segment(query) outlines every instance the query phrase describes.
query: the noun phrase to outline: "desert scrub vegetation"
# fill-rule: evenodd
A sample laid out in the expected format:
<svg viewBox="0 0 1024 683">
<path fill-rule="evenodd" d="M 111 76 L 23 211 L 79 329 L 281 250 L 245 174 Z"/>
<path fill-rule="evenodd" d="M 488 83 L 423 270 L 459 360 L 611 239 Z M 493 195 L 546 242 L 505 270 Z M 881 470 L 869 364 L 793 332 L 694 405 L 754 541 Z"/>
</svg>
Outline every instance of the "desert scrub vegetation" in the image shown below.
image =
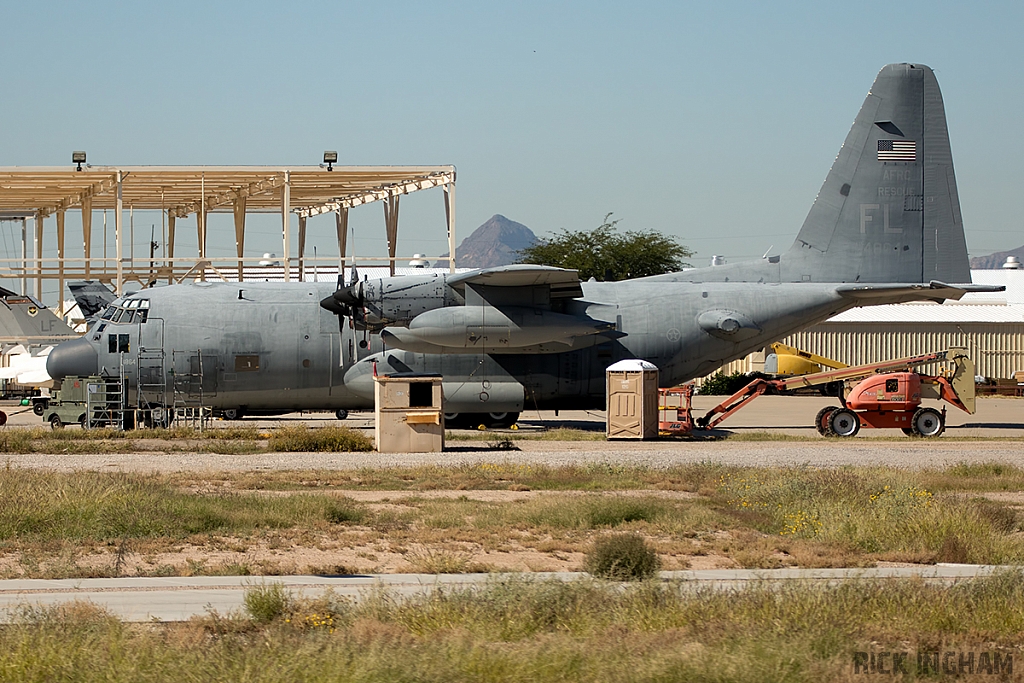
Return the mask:
<svg viewBox="0 0 1024 683">
<path fill-rule="evenodd" d="M 657 553 L 646 541 L 643 537 L 635 533 L 620 533 L 598 537 L 594 542 L 585 559 L 584 570 L 594 576 L 614 580 L 627 581 L 653 578 L 660 566 L 660 559 Z"/>
<path fill-rule="evenodd" d="M 125 453 L 147 451 L 177 452 L 181 451 L 232 454 L 252 453 L 266 450 L 303 452 L 318 451 L 344 452 L 373 450 L 372 440 L 361 433 L 342 426 L 311 427 L 301 425 L 280 427 L 269 432 L 262 432 L 252 426 L 213 428 L 201 430 L 183 427 L 121 431 L 109 428 L 52 430 L 43 427 L 0 429 L 0 453 L 66 453 L 70 454 Z"/>
<path fill-rule="evenodd" d="M 367 467 L 351 470 L 280 470 L 253 472 L 225 472 L 212 475 L 239 489 L 266 490 L 307 490 L 314 489 L 408 491 L 447 490 L 489 490 L 612 491 L 652 489 L 661 490 L 698 491 L 702 487 L 712 490 L 720 474 L 732 470 L 716 464 L 700 463 L 663 469 L 604 463 L 578 464 L 560 466 L 505 461 L 407 467 Z M 181 486 L 201 486 L 211 475 L 182 472 L 163 475 Z"/>
<path fill-rule="evenodd" d="M 281 427 L 272 433 L 269 440 L 269 450 L 281 452 L 354 452 L 373 451 L 373 440 L 361 433 L 344 426 L 327 426 L 312 428 L 305 425 Z"/>
<path fill-rule="evenodd" d="M 232 452 L 243 453 L 264 450 L 265 437 L 253 427 L 196 430 L 190 428 L 146 429 L 122 431 L 109 428 L 52 430 L 48 428 L 36 427 L 32 428 L 0 428 L 0 453 L 18 453 L 89 454 L 124 453 L 157 450 L 189 450 L 199 452 Z"/>
<path fill-rule="evenodd" d="M 476 589 L 437 589 L 425 595 L 400 597 L 378 589 L 353 602 L 328 594 L 314 600 L 291 600 L 284 611 L 260 616 L 215 614 L 178 624 L 125 624 L 94 607 L 82 604 L 24 609 L 0 633 L 0 668 L 6 681 L 71 680 L 90 682 L 188 680 L 422 682 L 479 681 L 795 681 L 854 680 L 854 652 L 934 650 L 997 652 L 1020 660 L 1020 633 L 1024 627 L 1024 577 L 1014 572 L 943 586 L 914 581 L 850 582 L 832 586 L 799 582 L 760 584 L 729 592 L 679 584 L 645 582 L 624 587 L 595 581 L 543 582 L 499 577 Z"/>
<path fill-rule="evenodd" d="M 270 583 L 265 582 L 248 587 L 246 590 L 243 599 L 244 610 L 252 619 L 260 623 L 268 623 L 281 618 L 292 609 L 294 600 L 282 584 L 274 582 Z"/>
<path fill-rule="evenodd" d="M 914 473 L 891 469 L 795 469 L 729 472 L 720 476 L 718 497 L 742 520 L 757 530 L 779 536 L 813 540 L 819 543 L 893 559 L 977 563 L 1018 563 L 1024 560 L 1024 545 L 1020 536 L 1021 521 L 1014 509 L 950 490 L 939 495 L 922 484 Z"/>
<path fill-rule="evenodd" d="M 664 469 L 600 465 L 553 467 L 508 462 L 470 465 L 325 471 L 139 474 L 0 469 L 0 575 L 50 578 L 128 573 L 300 573 L 306 565 L 290 561 L 288 549 L 309 550 L 313 566 L 343 565 L 365 571 L 453 572 L 518 569 L 578 569 L 596 537 L 612 532 L 635 533 L 652 545 L 667 570 L 688 567 L 871 566 L 880 561 L 1003 563 L 1024 562 L 1024 526 L 1015 498 L 992 500 L 977 493 L 1013 489 L 1022 472 L 1005 466 L 958 466 L 929 472 L 875 468 L 739 468 L 704 463 Z M 203 563 L 203 553 L 234 552 Z M 357 490 L 383 492 L 354 501 Z M 472 492 L 502 489 L 505 495 Z"/>
<path fill-rule="evenodd" d="M 150 477 L 132 474 L 83 472 L 58 473 L 9 468 L 0 470 L 0 548 L 10 549 L 41 542 L 101 541 L 123 538 L 149 538 L 180 539 L 195 534 L 251 533 L 259 529 L 278 529 L 299 526 L 314 527 L 358 521 L 361 512 L 349 502 L 336 496 L 316 495 L 266 497 L 222 492 L 212 495 L 197 495 L 184 492 Z"/>
</svg>

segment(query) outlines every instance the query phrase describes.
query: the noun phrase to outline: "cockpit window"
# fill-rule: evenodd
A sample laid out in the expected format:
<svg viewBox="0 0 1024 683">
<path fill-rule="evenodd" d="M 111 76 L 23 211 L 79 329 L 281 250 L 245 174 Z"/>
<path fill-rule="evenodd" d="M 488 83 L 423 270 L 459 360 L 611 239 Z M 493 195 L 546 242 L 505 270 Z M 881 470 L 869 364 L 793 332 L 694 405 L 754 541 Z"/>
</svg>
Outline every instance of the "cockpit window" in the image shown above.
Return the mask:
<svg viewBox="0 0 1024 683">
<path fill-rule="evenodd" d="M 127 324 L 134 322 L 147 322 L 150 302 L 150 299 L 129 299 L 122 301 L 116 301 L 109 305 L 102 314 L 101 319 L 108 320 L 112 323 Z"/>
</svg>

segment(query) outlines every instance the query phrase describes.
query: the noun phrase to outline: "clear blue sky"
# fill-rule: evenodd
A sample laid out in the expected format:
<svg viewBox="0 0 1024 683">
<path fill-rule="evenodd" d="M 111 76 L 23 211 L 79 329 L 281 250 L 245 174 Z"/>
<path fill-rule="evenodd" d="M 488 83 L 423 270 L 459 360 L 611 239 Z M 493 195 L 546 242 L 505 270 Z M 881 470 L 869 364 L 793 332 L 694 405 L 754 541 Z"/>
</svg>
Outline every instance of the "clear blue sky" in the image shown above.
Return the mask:
<svg viewBox="0 0 1024 683">
<path fill-rule="evenodd" d="M 302 164 L 319 162 L 324 149 L 338 149 L 342 164 L 456 164 L 459 238 L 498 212 L 544 235 L 560 228 L 591 229 L 612 211 L 626 229 L 654 229 L 677 235 L 698 253 L 695 264 L 719 253 L 735 260 L 789 247 L 877 71 L 887 62 L 914 61 L 934 67 L 944 94 L 969 248 L 974 256 L 1024 244 L 1019 198 L 1024 177 L 1024 4 L 1017 2 L 650 2 L 384 3 L 308 2 L 0 2 L 4 36 L 0 44 L 0 165 L 64 165 L 73 149 L 86 149 L 93 164 Z M 403 200 L 399 253 L 445 251 L 441 192 L 429 191 Z M 380 253 L 384 244 L 379 205 L 353 212 L 357 251 Z M 278 223 L 252 221 L 251 251 L 280 251 Z M 311 223 L 310 245 L 332 254 L 332 223 Z M 145 244 L 155 216 L 136 216 L 137 244 Z M 212 254 L 231 255 L 229 237 Z"/>
</svg>

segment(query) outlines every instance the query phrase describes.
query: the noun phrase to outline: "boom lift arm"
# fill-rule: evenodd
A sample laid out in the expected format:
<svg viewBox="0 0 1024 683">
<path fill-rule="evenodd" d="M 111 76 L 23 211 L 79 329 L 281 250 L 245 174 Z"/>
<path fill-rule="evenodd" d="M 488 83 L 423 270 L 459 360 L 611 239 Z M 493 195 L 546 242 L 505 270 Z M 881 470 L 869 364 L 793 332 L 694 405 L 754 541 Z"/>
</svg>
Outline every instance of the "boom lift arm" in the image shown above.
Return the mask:
<svg viewBox="0 0 1024 683">
<path fill-rule="evenodd" d="M 797 387 L 814 386 L 831 382 L 860 380 L 874 374 L 909 370 L 915 367 L 938 361 L 949 361 L 954 363 L 955 369 L 951 379 L 943 375 L 935 376 L 922 375 L 922 383 L 926 385 L 937 385 L 937 392 L 926 397 L 946 400 L 966 412 L 973 413 L 973 390 L 968 398 L 962 390 L 963 377 L 968 372 L 972 373 L 969 381 L 973 383 L 973 364 L 966 355 L 966 350 L 953 348 L 943 352 L 936 352 L 865 365 L 840 368 L 822 372 L 774 380 L 756 379 L 696 420 L 696 425 L 703 429 L 712 429 L 753 400 L 771 390 L 782 390 Z M 970 401 L 970 409 L 961 399 L 961 395 Z"/>
<path fill-rule="evenodd" d="M 793 347 L 779 342 L 770 345 L 770 347 L 776 355 L 787 355 L 799 357 L 821 366 L 836 369 L 840 369 L 849 367 L 847 364 Z"/>
</svg>

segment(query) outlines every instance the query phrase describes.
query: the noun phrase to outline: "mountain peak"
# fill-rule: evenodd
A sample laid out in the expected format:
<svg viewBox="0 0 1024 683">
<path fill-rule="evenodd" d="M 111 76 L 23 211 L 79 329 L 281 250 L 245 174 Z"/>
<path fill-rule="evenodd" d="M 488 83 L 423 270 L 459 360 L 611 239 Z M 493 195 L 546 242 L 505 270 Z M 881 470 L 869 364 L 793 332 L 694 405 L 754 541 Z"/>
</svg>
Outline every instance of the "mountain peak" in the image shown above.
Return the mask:
<svg viewBox="0 0 1024 683">
<path fill-rule="evenodd" d="M 1016 256 L 1020 259 L 1024 260 L 1024 246 L 1022 246 L 1008 251 L 998 252 L 985 256 L 971 258 L 970 263 L 970 268 L 979 270 L 992 269 L 1000 269 L 1008 256 Z"/>
<path fill-rule="evenodd" d="M 475 268 L 493 267 L 512 264 L 517 260 L 519 252 L 535 243 L 537 239 L 535 234 L 525 225 L 511 220 L 500 214 L 495 214 L 476 229 L 456 248 L 456 265 L 460 267 Z"/>
</svg>

